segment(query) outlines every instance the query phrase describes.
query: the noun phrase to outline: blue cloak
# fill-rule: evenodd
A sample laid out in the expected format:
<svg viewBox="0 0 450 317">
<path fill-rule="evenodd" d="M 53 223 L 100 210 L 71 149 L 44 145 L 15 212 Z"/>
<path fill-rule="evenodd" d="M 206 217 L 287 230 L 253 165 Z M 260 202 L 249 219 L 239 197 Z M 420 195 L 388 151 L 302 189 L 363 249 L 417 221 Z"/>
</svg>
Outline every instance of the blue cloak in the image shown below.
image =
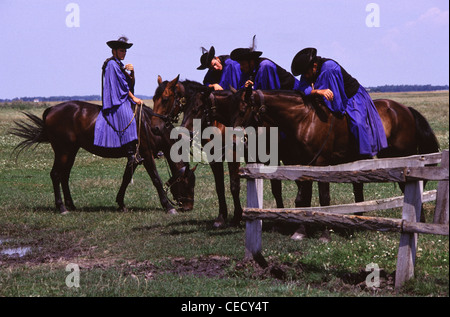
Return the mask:
<svg viewBox="0 0 450 317">
<path fill-rule="evenodd" d="M 332 112 L 342 114 L 347 113 L 349 118 L 349 127 L 351 132 L 355 137 L 358 142 L 360 155 L 366 155 L 375 156 L 379 151 L 388 146 L 386 137 L 380 117 L 371 98 L 365 89 L 360 85 L 355 95 L 349 98 L 345 94 L 343 77 L 341 67 L 334 60 L 328 60 L 323 63 L 318 76 L 314 83 L 314 89 L 329 89 L 333 92 L 334 98 L 330 101 L 323 98 L 326 105 Z M 302 77 L 298 89 L 306 94 L 310 94 L 312 90 L 310 83 Z"/>
<path fill-rule="evenodd" d="M 244 88 L 245 83 L 248 79 L 252 78 L 254 83 L 253 87 L 256 91 L 257 89 L 264 90 L 277 90 L 275 89 L 291 90 L 298 87 L 299 82 L 293 75 L 282 68 L 269 59 L 264 58 L 260 58 L 259 64 L 254 71 L 250 74 L 243 74 L 239 88 Z"/>
<path fill-rule="evenodd" d="M 113 148 L 118 148 L 130 142 L 137 140 L 137 132 L 135 119 L 133 119 L 134 113 L 131 107 L 131 102 L 128 95 L 129 91 L 129 85 L 125 76 L 116 60 L 110 60 L 107 65 L 105 71 L 103 93 L 103 107 L 98 116 L 95 124 L 94 145 L 102 147 Z M 122 67 L 124 65 L 119 61 Z"/>
</svg>

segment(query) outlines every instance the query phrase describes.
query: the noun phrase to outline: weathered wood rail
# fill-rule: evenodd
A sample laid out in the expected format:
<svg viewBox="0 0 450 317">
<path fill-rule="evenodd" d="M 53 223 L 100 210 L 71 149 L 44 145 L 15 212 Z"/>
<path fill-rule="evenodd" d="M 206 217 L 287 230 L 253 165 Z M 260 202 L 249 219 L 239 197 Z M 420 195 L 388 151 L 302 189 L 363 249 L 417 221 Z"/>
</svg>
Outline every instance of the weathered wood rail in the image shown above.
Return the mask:
<svg viewBox="0 0 450 317">
<path fill-rule="evenodd" d="M 311 223 L 342 228 L 400 232 L 400 241 L 398 254 L 395 287 L 399 288 L 409 279 L 414 276 L 414 270 L 418 233 L 427 234 L 449 235 L 449 150 L 437 153 L 398 158 L 366 160 L 345 164 L 324 167 L 302 166 L 288 166 L 270 167 L 259 164 L 250 164 L 240 169 L 240 176 L 247 179 L 247 208 L 244 208 L 243 217 L 246 222 L 246 257 L 261 258 L 262 243 L 261 238 L 262 220 L 276 220 L 300 223 Z M 302 180 L 342 183 L 360 182 L 364 183 L 375 182 L 406 182 L 404 196 L 351 204 L 330 206 L 301 208 L 263 208 L 263 179 L 296 180 Z M 376 217 L 359 216 L 351 214 L 395 208 L 402 207 L 402 219 Z M 433 223 L 419 223 L 422 202 L 437 200 Z M 423 181 L 439 181 L 437 190 L 423 192 Z"/>
</svg>

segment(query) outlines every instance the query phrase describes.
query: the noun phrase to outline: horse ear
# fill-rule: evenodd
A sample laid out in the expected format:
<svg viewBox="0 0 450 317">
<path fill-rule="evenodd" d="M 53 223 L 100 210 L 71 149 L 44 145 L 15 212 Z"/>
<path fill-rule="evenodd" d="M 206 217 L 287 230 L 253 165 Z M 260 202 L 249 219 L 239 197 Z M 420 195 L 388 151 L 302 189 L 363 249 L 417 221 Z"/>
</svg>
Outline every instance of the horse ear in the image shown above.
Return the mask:
<svg viewBox="0 0 450 317">
<path fill-rule="evenodd" d="M 180 93 L 184 96 L 185 90 L 184 85 L 180 82 L 176 84 L 176 87 Z"/>
<path fill-rule="evenodd" d="M 158 85 L 161 85 L 162 81 L 162 79 L 160 75 L 158 75 L 158 80 L 157 78 Z"/>
<path fill-rule="evenodd" d="M 234 87 L 230 85 L 231 86 L 229 86 L 232 93 L 235 94 L 237 91 Z"/>
<path fill-rule="evenodd" d="M 198 164 L 196 164 L 191 170 L 192 173 L 196 171 L 195 170 L 197 169 Z"/>
<path fill-rule="evenodd" d="M 178 82 L 179 78 L 179 74 L 177 77 L 168 83 L 167 88 L 170 88 L 175 87 L 175 86 Z"/>
</svg>

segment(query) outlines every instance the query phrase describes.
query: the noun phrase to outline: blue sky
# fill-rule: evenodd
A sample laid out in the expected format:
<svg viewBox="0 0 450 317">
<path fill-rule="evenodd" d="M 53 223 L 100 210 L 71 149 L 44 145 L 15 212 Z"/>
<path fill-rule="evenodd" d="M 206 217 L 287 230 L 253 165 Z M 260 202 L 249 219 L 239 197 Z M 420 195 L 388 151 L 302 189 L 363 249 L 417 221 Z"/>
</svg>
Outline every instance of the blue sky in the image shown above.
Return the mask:
<svg viewBox="0 0 450 317">
<path fill-rule="evenodd" d="M 20 97 L 101 94 L 101 65 L 112 54 L 105 43 L 124 34 L 135 44 L 128 52 L 125 62 L 135 65 L 137 81 L 136 94 L 153 95 L 157 85 L 157 76 L 161 75 L 164 79 L 173 79 L 180 73 L 180 78 L 202 81 L 205 71 L 197 71 L 202 46 L 208 48 L 214 44 L 217 54 L 229 54 L 234 48 L 250 46 L 253 34 L 257 35 L 257 49 L 263 51 L 263 55 L 290 71 L 291 59 L 304 47 L 315 46 L 321 56 L 335 59 L 364 86 L 416 84 L 449 85 L 449 4 L 447 0 L 370 0 L 317 0 L 313 1 L 293 0 L 229 0 L 225 1 L 203 0 L 134 0 L 122 1 L 0 0 L 0 36 L 2 63 L 0 75 L 0 99 Z M 79 15 L 73 10 L 72 3 L 78 7 Z M 79 25 L 70 17 L 78 16 Z"/>
</svg>

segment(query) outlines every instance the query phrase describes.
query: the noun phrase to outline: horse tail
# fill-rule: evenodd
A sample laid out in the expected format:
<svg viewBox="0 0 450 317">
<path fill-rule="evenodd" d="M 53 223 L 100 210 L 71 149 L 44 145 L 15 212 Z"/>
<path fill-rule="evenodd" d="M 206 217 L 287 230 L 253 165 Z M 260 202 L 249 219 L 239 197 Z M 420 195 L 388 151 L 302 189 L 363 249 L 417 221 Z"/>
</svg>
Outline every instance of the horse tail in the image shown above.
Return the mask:
<svg viewBox="0 0 450 317">
<path fill-rule="evenodd" d="M 17 136 L 23 139 L 14 149 L 12 153 L 17 152 L 16 159 L 21 152 L 29 148 L 35 144 L 35 147 L 41 143 L 49 143 L 49 139 L 46 132 L 45 125 L 45 118 L 47 115 L 50 108 L 47 108 L 44 112 L 42 119 L 35 115 L 28 112 L 22 112 L 29 120 L 21 120 L 15 122 L 15 126 L 10 130 L 10 134 Z"/>
<path fill-rule="evenodd" d="M 412 107 L 408 107 L 415 119 L 415 122 L 418 140 L 418 154 L 425 154 L 439 152 L 440 146 L 435 134 L 432 129 L 425 117 Z"/>
</svg>

